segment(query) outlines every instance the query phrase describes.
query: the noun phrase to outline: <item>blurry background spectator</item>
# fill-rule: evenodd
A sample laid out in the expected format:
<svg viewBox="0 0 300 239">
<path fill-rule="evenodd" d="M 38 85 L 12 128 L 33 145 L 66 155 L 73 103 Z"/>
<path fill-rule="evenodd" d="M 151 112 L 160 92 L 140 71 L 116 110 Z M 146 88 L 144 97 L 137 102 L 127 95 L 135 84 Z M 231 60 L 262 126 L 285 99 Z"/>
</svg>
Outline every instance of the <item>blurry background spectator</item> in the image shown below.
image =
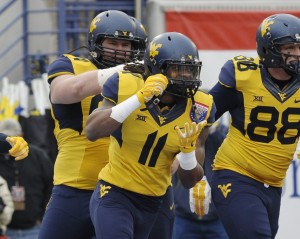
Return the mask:
<svg viewBox="0 0 300 239">
<path fill-rule="evenodd" d="M 5 236 L 7 224 L 10 223 L 14 209 L 13 201 L 6 181 L 3 177 L 0 176 L 0 239 L 4 239 L 8 237 L 5 237 Z"/>
<path fill-rule="evenodd" d="M 10 237 L 10 239 L 33 239 L 37 238 L 39 231 L 39 225 L 42 219 L 46 205 L 48 202 L 52 189 L 53 167 L 53 163 L 45 152 L 45 151 L 35 145 L 29 144 L 29 154 L 27 158 L 17 161 L 8 155 L 0 155 L 0 174 L 7 182 L 13 198 L 15 210 L 11 221 L 7 228 L 6 235 Z M 18 136 L 22 136 L 22 129 L 18 121 L 13 119 L 6 119 L 0 122 L 0 132 L 10 135 Z"/>
</svg>

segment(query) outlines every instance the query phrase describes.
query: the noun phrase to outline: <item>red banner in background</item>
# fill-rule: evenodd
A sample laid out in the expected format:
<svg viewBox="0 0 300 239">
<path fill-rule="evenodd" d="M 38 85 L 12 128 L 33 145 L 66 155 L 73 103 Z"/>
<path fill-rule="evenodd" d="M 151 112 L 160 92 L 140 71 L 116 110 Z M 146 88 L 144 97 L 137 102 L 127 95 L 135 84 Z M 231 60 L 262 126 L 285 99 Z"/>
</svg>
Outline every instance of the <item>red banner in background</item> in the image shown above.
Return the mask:
<svg viewBox="0 0 300 239">
<path fill-rule="evenodd" d="M 255 11 L 229 12 L 230 11 L 222 12 L 218 11 L 178 12 L 170 11 L 165 13 L 166 27 L 166 31 L 175 31 L 183 33 L 192 39 L 200 50 L 236 50 L 240 49 L 247 50 L 256 49 L 256 40 L 255 42 L 256 30 L 263 19 L 279 12 L 271 11 L 261 11 L 253 12 Z M 286 12 L 300 17 L 300 12 Z"/>
</svg>

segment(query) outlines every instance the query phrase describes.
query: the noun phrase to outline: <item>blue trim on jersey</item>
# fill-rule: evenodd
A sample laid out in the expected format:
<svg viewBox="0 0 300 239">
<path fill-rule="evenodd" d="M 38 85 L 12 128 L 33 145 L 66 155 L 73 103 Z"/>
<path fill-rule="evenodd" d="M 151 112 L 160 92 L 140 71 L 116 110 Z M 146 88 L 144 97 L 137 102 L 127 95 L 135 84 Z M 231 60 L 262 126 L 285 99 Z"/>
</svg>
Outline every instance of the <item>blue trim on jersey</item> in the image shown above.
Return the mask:
<svg viewBox="0 0 300 239">
<path fill-rule="evenodd" d="M 213 124 L 216 120 L 215 121 L 215 116 L 217 109 L 215 103 L 213 102 L 209 117 L 207 119 L 207 123 L 209 124 Z"/>
<path fill-rule="evenodd" d="M 71 62 L 70 59 L 63 55 L 64 56 L 62 56 L 50 64 L 49 67 L 48 72 L 48 76 L 49 76 L 62 72 L 64 72 L 64 74 L 67 72 L 71 73 L 69 74 L 74 74 L 74 70 Z M 49 85 L 53 79 L 54 78 L 48 78 L 48 79 Z"/>
<path fill-rule="evenodd" d="M 224 113 L 228 111 L 231 115 L 232 117 L 232 125 L 240 131 L 243 135 L 245 134 L 244 125 L 245 118 L 244 117 L 244 112 L 245 110 L 244 105 L 244 101 L 243 97 L 242 92 L 237 91 L 235 88 L 230 88 L 223 85 L 219 82 L 208 92 L 213 96 L 213 97 L 215 105 L 216 105 L 217 109 L 215 116 L 215 120 L 218 120 Z M 234 69 L 231 70 L 234 72 Z"/>
<path fill-rule="evenodd" d="M 80 133 L 83 131 L 82 122 L 83 115 L 81 106 L 81 102 L 76 102 L 78 103 L 68 104 L 56 104 L 52 103 L 53 113 L 56 119 L 59 123 L 60 129 L 70 128 Z"/>
<path fill-rule="evenodd" d="M 71 104 L 58 104 L 52 103 L 53 113 L 56 119 L 59 123 L 60 130 L 68 128 L 76 131 L 80 134 L 82 133 L 83 129 L 82 121 L 83 117 L 82 101 Z M 74 61 L 73 64 L 70 59 L 64 55 L 62 55 L 49 66 L 48 76 L 50 77 L 48 79 L 49 85 L 53 79 L 59 75 L 71 74 L 75 74 L 75 70 L 78 63 Z M 89 114 L 98 107 L 99 103 L 104 98 L 100 94 L 94 96 L 91 100 L 91 106 L 90 104 Z M 79 58 L 87 62 L 89 59 Z M 72 58 L 77 59 L 75 56 L 68 55 Z"/>
<path fill-rule="evenodd" d="M 186 112 L 186 109 L 187 99 L 183 99 L 179 101 L 170 109 L 164 110 L 162 113 L 161 111 L 159 107 L 159 106 L 154 104 L 154 99 L 153 99 L 146 103 L 147 109 L 153 118 L 157 123 L 158 125 L 162 126 L 167 124 L 175 120 Z M 162 124 L 160 121 L 160 117 L 165 117 L 165 120 Z"/>
<path fill-rule="evenodd" d="M 228 60 L 223 66 L 219 75 L 219 81 L 223 84 L 230 87 L 235 88 L 236 86 L 235 74 L 233 61 L 232 60 Z"/>
<path fill-rule="evenodd" d="M 119 83 L 119 74 L 117 73 L 115 73 L 111 76 L 110 76 L 103 86 L 102 91 L 102 96 L 112 101 L 113 101 L 116 105 L 118 101 Z M 111 136 L 115 137 L 121 148 L 123 140 L 122 137 L 122 123 L 118 129 L 116 129 L 112 134 L 111 132 Z"/>
<path fill-rule="evenodd" d="M 209 92 L 213 97 L 214 102 L 216 107 L 216 112 L 215 117 L 216 121 L 218 119 L 226 112 L 236 108 L 239 98 L 238 93 L 235 88 L 230 88 L 226 87 L 218 82 Z"/>
<path fill-rule="evenodd" d="M 103 86 L 102 93 L 102 95 L 106 98 L 110 99 L 111 100 L 115 102 L 113 103 L 117 103 L 118 101 L 119 82 L 119 75 L 117 72 L 110 77 L 108 79 Z"/>
<path fill-rule="evenodd" d="M 123 140 L 122 133 L 122 128 L 123 124 L 121 124 L 115 131 L 111 133 L 111 137 L 112 136 L 116 139 L 118 143 L 120 148 L 122 147 Z"/>
</svg>

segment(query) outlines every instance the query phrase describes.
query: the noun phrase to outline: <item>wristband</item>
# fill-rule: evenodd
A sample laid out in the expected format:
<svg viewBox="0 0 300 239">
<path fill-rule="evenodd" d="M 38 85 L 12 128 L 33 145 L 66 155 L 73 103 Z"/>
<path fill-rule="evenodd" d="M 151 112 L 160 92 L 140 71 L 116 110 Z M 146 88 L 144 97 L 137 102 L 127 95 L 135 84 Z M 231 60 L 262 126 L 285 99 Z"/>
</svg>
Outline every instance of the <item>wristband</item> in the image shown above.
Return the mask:
<svg viewBox="0 0 300 239">
<path fill-rule="evenodd" d="M 194 169 L 197 165 L 198 162 L 197 162 L 195 154 L 195 151 L 191 151 L 193 152 L 185 153 L 181 152 L 176 156 L 179 162 L 181 168 L 185 170 L 190 170 Z"/>
<path fill-rule="evenodd" d="M 117 105 L 111 108 L 112 112 L 111 111 L 110 117 L 120 123 L 123 123 L 126 118 L 136 109 L 140 106 L 141 106 L 141 104 L 138 99 L 137 95 L 134 95 Z"/>
<path fill-rule="evenodd" d="M 115 73 L 120 71 L 123 70 L 124 65 L 122 64 L 114 67 L 113 67 L 105 69 L 99 69 L 98 72 L 98 78 L 97 76 L 98 83 L 101 88 L 103 88 L 104 83 L 108 80 L 107 79 Z"/>
</svg>

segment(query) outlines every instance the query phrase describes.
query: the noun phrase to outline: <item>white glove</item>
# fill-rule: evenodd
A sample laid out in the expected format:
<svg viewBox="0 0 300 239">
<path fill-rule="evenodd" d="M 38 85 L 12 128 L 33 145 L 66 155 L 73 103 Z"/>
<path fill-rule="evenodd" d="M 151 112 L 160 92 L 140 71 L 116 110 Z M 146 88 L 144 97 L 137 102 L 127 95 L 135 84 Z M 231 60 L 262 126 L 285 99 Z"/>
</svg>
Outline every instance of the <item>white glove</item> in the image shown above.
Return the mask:
<svg viewBox="0 0 300 239">
<path fill-rule="evenodd" d="M 206 178 L 206 176 L 202 176 L 204 177 L 199 181 L 197 183 L 194 187 L 189 190 L 189 199 L 190 207 L 191 211 L 195 213 L 199 216 L 202 217 L 206 214 L 208 213 L 210 204 L 211 202 L 211 188 Z"/>
<path fill-rule="evenodd" d="M 101 88 L 103 88 L 104 83 L 108 80 L 107 79 L 115 73 L 123 70 L 124 66 L 124 64 L 120 64 L 122 65 L 117 65 L 117 66 L 104 69 L 99 69 L 98 72 L 98 83 Z"/>
</svg>

